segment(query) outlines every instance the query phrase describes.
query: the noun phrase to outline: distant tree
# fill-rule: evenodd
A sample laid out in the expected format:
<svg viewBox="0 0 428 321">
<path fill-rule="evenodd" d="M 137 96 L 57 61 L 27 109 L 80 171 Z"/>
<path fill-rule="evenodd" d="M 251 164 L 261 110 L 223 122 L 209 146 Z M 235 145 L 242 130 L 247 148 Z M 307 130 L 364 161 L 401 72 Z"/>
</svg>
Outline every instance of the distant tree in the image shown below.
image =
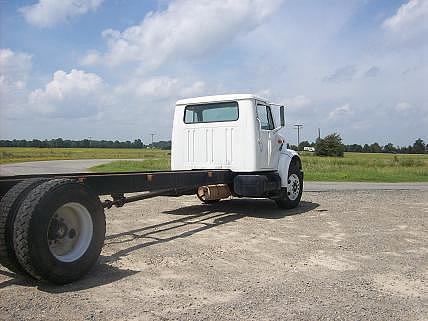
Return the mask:
<svg viewBox="0 0 428 321">
<path fill-rule="evenodd" d="M 298 151 L 298 147 L 296 145 L 290 144 L 292 145 L 288 144 L 287 145 L 287 149 L 292 149 L 290 150 Z"/>
<path fill-rule="evenodd" d="M 141 140 L 142 139 L 137 139 L 132 143 L 132 147 L 135 148 L 140 148 L 144 147 L 144 145 Z"/>
<path fill-rule="evenodd" d="M 397 152 L 397 148 L 391 143 L 389 143 L 383 147 L 383 152 L 388 153 L 393 153 Z"/>
<path fill-rule="evenodd" d="M 363 152 L 368 153 L 370 152 L 370 146 L 368 144 L 364 144 L 363 148 Z"/>
<path fill-rule="evenodd" d="M 40 141 L 41 140 L 33 139 L 30 144 L 31 144 L 32 147 L 42 147 L 42 142 Z"/>
<path fill-rule="evenodd" d="M 154 142 L 152 145 L 151 143 L 151 147 L 167 150 L 171 149 L 171 141 L 160 141 L 158 142 Z"/>
<path fill-rule="evenodd" d="M 304 147 L 311 147 L 311 143 L 310 142 L 306 140 L 307 141 L 303 141 L 299 143 L 298 148 L 300 150 L 304 150 Z"/>
<path fill-rule="evenodd" d="M 363 147 L 361 145 L 357 144 L 354 144 L 350 145 L 346 145 L 345 147 L 345 151 L 350 152 L 361 152 L 363 151 Z"/>
<path fill-rule="evenodd" d="M 422 139 L 420 138 L 418 138 L 413 145 L 413 153 L 422 154 L 426 153 L 426 145 Z"/>
<path fill-rule="evenodd" d="M 412 147 L 410 146 L 403 146 L 399 148 L 399 153 L 405 154 L 407 153 L 411 153 L 412 151 Z"/>
<path fill-rule="evenodd" d="M 373 153 L 380 153 L 382 150 L 381 146 L 376 142 L 370 145 L 370 152 Z"/>
<path fill-rule="evenodd" d="M 342 142 L 342 140 L 339 134 L 335 133 L 331 134 L 326 136 L 327 137 L 317 139 L 317 141 L 315 147 L 315 151 L 316 155 L 321 156 L 332 156 L 343 157 L 344 153 L 345 147 Z"/>
</svg>

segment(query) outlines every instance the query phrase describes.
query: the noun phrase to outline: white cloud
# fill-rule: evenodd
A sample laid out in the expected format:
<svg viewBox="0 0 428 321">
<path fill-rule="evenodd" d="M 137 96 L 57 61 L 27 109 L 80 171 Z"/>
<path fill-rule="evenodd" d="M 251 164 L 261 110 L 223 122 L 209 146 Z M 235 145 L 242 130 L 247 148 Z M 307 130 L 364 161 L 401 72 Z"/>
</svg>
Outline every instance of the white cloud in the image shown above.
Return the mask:
<svg viewBox="0 0 428 321">
<path fill-rule="evenodd" d="M 160 97 L 169 96 L 174 88 L 178 84 L 178 79 L 167 77 L 156 77 L 143 82 L 139 85 L 137 89 L 137 95 L 144 97 L 151 96 Z"/>
<path fill-rule="evenodd" d="M 407 102 L 403 101 L 402 102 L 398 102 L 395 107 L 396 111 L 400 112 L 409 110 L 413 107 Z"/>
<path fill-rule="evenodd" d="M 32 63 L 32 59 L 31 55 L 24 53 L 18 52 L 14 52 L 11 50 L 6 48 L 4 49 L 0 49 L 0 90 L 4 95 L 6 91 L 10 92 L 16 90 L 21 90 L 25 88 L 29 72 L 30 72 Z"/>
<path fill-rule="evenodd" d="M 311 100 L 307 97 L 303 95 L 299 95 L 294 97 L 284 99 L 284 103 L 287 107 L 294 108 L 299 108 L 307 106 L 311 103 Z"/>
<path fill-rule="evenodd" d="M 367 78 L 374 78 L 378 76 L 380 72 L 380 68 L 376 66 L 373 66 L 366 70 L 365 74 L 364 72 L 364 77 Z"/>
<path fill-rule="evenodd" d="M 131 97 L 135 97 L 139 100 L 144 102 L 159 100 L 175 100 L 181 97 L 187 97 L 202 94 L 205 88 L 205 83 L 201 81 L 189 82 L 181 80 L 178 78 L 166 76 L 159 76 L 149 77 L 145 79 L 137 76 L 132 76 L 127 83 L 116 87 L 114 93 L 116 96 Z"/>
<path fill-rule="evenodd" d="M 328 82 L 332 82 L 339 83 L 352 80 L 356 74 L 357 70 L 355 66 L 351 65 L 347 66 L 346 66 L 338 68 L 332 73 L 324 77 L 324 81 Z"/>
<path fill-rule="evenodd" d="M 189 97 L 193 96 L 202 95 L 204 92 L 206 88 L 205 83 L 202 81 L 196 81 L 190 85 L 183 88 L 180 93 L 182 97 Z"/>
<path fill-rule="evenodd" d="M 30 54 L 19 52 L 15 52 L 9 49 L 0 49 L 0 132 L 3 132 L 4 122 L 7 119 L 12 119 L 25 112 L 27 85 L 31 70 L 32 64 L 32 58 Z"/>
<path fill-rule="evenodd" d="M 102 102 L 106 93 L 103 79 L 95 74 L 73 69 L 68 74 L 60 70 L 55 72 L 51 81 L 46 85 L 44 89 L 37 89 L 31 92 L 29 96 L 29 107 L 33 110 L 43 114 L 58 117 L 83 117 L 97 113 L 98 108 L 102 107 Z"/>
<path fill-rule="evenodd" d="M 100 54 L 99 52 L 95 50 L 92 50 L 86 54 L 81 60 L 80 63 L 85 66 L 88 66 L 95 65 L 99 62 L 100 58 Z"/>
<path fill-rule="evenodd" d="M 51 27 L 56 24 L 66 21 L 75 16 L 82 15 L 90 11 L 95 11 L 104 0 L 40 0 L 35 4 L 22 7 L 19 10 L 24 16 L 27 22 L 38 27 Z"/>
<path fill-rule="evenodd" d="M 282 0 L 243 0 L 239 1 L 229 0 L 202 0 L 198 1 L 188 0 L 178 0 L 170 3 L 165 11 L 155 12 L 150 12 L 140 24 L 128 28 L 122 32 L 110 29 L 104 31 L 103 36 L 107 41 L 109 49 L 104 54 L 93 51 L 82 59 L 82 64 L 90 65 L 100 63 L 111 65 L 117 65 L 127 62 L 138 61 L 149 67 L 157 67 L 167 60 L 174 58 L 183 58 L 198 57 L 217 50 L 241 33 L 247 33 L 265 21 L 281 4 Z"/>
<path fill-rule="evenodd" d="M 329 113 L 329 119 L 336 119 L 341 118 L 348 115 L 352 114 L 352 111 L 349 103 L 348 103 L 336 108 Z"/>
<path fill-rule="evenodd" d="M 422 34 L 426 37 L 426 32 L 428 29 L 428 0 L 410 0 L 408 3 L 401 5 L 396 14 L 386 19 L 383 23 L 383 27 L 387 30 L 400 34 L 404 37 L 409 37 L 417 35 Z"/>
<path fill-rule="evenodd" d="M 258 90 L 255 94 L 255 95 L 263 98 L 270 99 L 272 98 L 272 91 L 269 89 L 265 88 L 265 89 Z"/>
</svg>

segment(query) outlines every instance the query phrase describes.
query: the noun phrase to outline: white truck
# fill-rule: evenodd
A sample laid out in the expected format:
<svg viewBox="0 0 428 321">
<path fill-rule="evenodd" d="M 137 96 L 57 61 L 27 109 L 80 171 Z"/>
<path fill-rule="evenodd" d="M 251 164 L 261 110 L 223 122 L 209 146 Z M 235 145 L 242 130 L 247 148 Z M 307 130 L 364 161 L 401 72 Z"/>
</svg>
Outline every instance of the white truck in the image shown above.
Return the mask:
<svg viewBox="0 0 428 321">
<path fill-rule="evenodd" d="M 105 208 L 120 207 L 127 203 L 158 196 L 176 196 L 196 194 L 203 203 L 210 204 L 231 197 L 252 197 L 273 199 L 280 208 L 290 209 L 299 205 L 303 188 L 303 174 L 301 161 L 297 152 L 285 148 L 285 142 L 281 132 L 285 125 L 284 106 L 270 103 L 265 99 L 249 94 L 208 96 L 181 100 L 176 103 L 172 138 L 171 171 L 90 174 L 86 173 L 74 173 L 58 175 L 33 175 L 0 177 L 0 263 L 12 271 L 57 284 L 64 284 L 78 279 L 88 271 L 97 261 L 105 239 Z M 100 200 L 100 195 L 110 195 L 112 199 Z M 142 192 L 128 196 L 124 194 Z"/>
</svg>

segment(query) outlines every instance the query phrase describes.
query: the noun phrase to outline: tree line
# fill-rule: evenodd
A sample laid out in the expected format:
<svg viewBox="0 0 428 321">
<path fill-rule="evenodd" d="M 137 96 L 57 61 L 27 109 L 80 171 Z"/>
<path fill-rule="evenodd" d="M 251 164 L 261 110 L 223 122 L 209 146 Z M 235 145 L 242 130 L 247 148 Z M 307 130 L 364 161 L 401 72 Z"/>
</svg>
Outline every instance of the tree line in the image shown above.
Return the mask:
<svg viewBox="0 0 428 321">
<path fill-rule="evenodd" d="M 159 141 L 152 144 L 144 144 L 139 138 L 132 141 L 92 140 L 88 139 L 78 140 L 72 140 L 57 138 L 56 139 L 46 140 L 32 139 L 34 140 L 0 140 L 0 147 L 27 147 L 50 148 L 150 148 L 171 149 L 171 141 Z M 324 149 L 328 146 L 333 146 L 339 153 L 348 152 L 377 153 L 393 153 L 422 154 L 427 152 L 428 147 L 422 139 L 417 139 L 412 145 L 404 146 L 396 146 L 390 143 L 383 146 L 376 142 L 371 144 L 366 144 L 362 145 L 358 144 L 343 144 L 340 135 L 334 133 L 321 138 L 314 142 L 304 141 L 300 142 L 299 146 L 289 144 L 289 148 L 296 150 L 304 150 L 304 147 L 312 147 Z"/>
<path fill-rule="evenodd" d="M 376 142 L 371 144 L 366 144 L 362 145 L 358 144 L 343 144 L 340 135 L 336 133 L 333 133 L 323 138 L 319 138 L 314 142 L 304 141 L 300 142 L 299 146 L 291 145 L 290 148 L 298 151 L 304 150 L 304 147 L 314 147 L 317 154 L 322 155 L 341 156 L 345 152 L 375 153 L 389 153 L 412 154 L 423 154 L 428 153 L 427 149 L 428 147 L 422 139 L 418 138 L 412 145 L 404 146 L 396 146 L 391 143 L 389 143 L 383 146 Z"/>
<path fill-rule="evenodd" d="M 171 149 L 171 141 L 159 141 L 152 144 L 145 144 L 139 139 L 132 141 L 92 140 L 88 139 L 78 140 L 71 140 L 59 138 L 48 140 L 40 140 L 36 139 L 30 140 L 0 140 L 0 147 L 27 147 L 50 148 L 150 148 Z"/>
</svg>

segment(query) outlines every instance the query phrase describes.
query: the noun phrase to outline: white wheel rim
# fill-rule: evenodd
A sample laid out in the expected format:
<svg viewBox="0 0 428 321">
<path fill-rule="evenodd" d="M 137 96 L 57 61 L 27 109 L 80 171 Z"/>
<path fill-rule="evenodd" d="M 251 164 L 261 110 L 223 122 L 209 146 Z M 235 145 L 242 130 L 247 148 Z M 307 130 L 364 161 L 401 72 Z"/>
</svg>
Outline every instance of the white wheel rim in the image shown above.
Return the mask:
<svg viewBox="0 0 428 321">
<path fill-rule="evenodd" d="M 288 198 L 293 201 L 296 200 L 299 195 L 300 191 L 300 182 L 299 177 L 295 174 L 291 174 L 288 179 L 288 183 L 287 188 Z"/>
<path fill-rule="evenodd" d="M 73 202 L 69 202 L 58 208 L 51 220 L 48 227 L 48 239 L 49 249 L 52 255 L 58 260 L 62 262 L 72 262 L 82 257 L 87 250 L 92 240 L 93 228 L 93 224 L 91 216 L 87 208 L 80 204 Z"/>
</svg>

